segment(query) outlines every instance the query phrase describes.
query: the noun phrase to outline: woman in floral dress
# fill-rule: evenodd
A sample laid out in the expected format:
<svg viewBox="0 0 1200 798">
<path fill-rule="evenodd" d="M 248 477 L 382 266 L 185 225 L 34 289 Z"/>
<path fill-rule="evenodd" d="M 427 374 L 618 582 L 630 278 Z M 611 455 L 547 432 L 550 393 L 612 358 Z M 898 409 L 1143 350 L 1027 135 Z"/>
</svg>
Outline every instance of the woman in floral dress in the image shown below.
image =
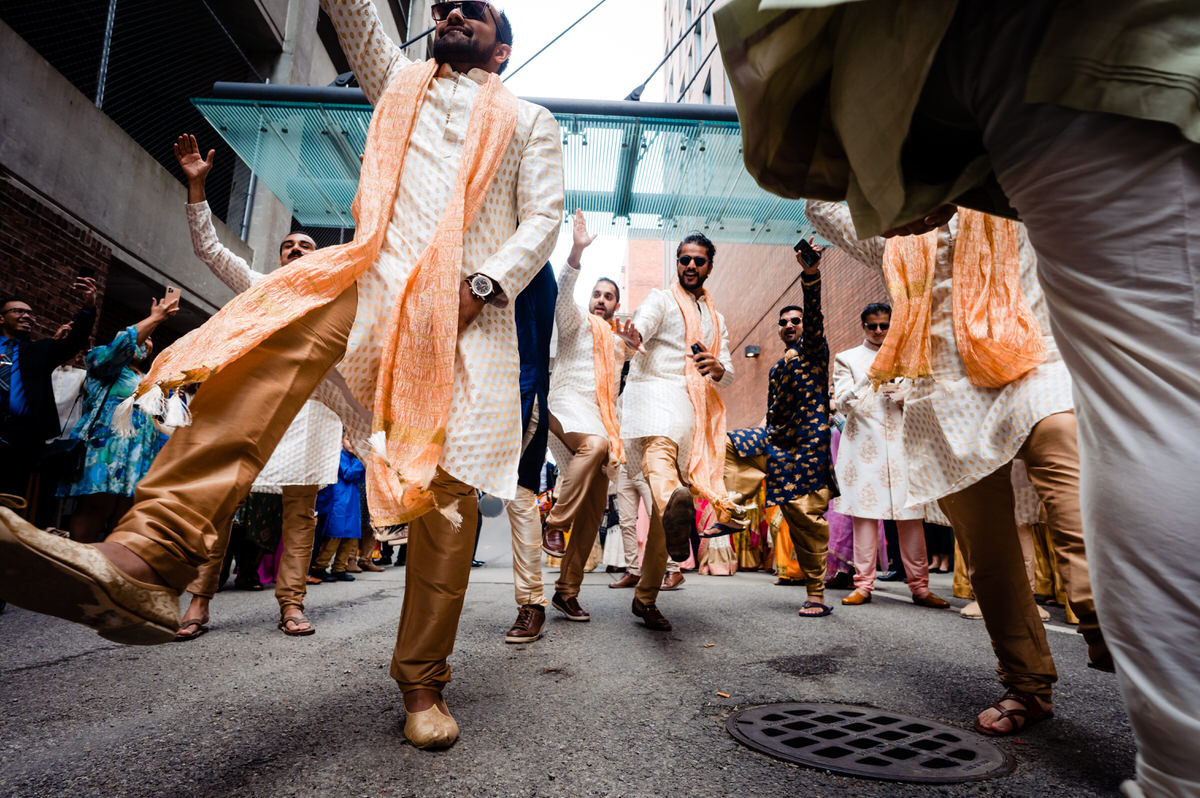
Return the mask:
<svg viewBox="0 0 1200 798">
<path fill-rule="evenodd" d="M 85 453 L 82 472 L 73 482 L 60 484 L 58 497 L 75 497 L 76 504 L 69 523 L 70 538 L 84 542 L 95 542 L 103 539 L 111 527 L 130 507 L 135 487 L 147 471 L 166 438 L 144 414 L 134 413 L 132 417 L 133 434 L 129 437 L 120 436 L 113 431 L 113 414 L 118 405 L 131 395 L 143 375 L 136 364 L 148 363 L 154 351 L 149 336 L 157 326 L 178 312 L 179 300 L 176 296 L 170 300 L 154 300 L 149 317 L 120 331 L 109 344 L 92 348 L 86 355 L 87 377 L 84 386 L 83 414 L 71 434 L 71 438 L 83 440 Z"/>
</svg>

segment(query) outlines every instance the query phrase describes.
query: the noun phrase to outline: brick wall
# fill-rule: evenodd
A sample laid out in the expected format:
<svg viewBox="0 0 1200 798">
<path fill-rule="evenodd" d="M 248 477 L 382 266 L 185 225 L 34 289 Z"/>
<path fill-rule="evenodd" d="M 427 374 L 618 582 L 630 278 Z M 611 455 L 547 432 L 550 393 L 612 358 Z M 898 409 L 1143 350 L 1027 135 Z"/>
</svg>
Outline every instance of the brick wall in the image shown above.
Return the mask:
<svg viewBox="0 0 1200 798">
<path fill-rule="evenodd" d="M 82 266 L 92 266 L 96 272 L 96 280 L 102 296 L 113 252 L 89 230 L 79 226 L 48 205 L 39 197 L 25 190 L 9 171 L 0 166 L 0 294 L 22 294 L 37 314 L 34 331 L 35 338 L 50 335 L 63 323 L 70 319 L 79 306 L 78 295 L 70 288 Z"/>
<path fill-rule="evenodd" d="M 778 309 L 791 304 L 801 305 L 803 299 L 799 268 L 792 248 L 757 245 L 717 244 L 716 267 L 706 284 L 727 322 L 735 372 L 734 382 L 721 392 L 727 407 L 729 429 L 756 425 L 765 415 L 768 372 L 781 354 L 782 346 L 778 338 Z M 822 269 L 822 296 L 826 333 L 832 355 L 858 345 L 863 339 L 858 315 L 867 303 L 888 300 L 881 275 L 838 250 L 827 250 Z M 632 303 L 625 307 L 632 311 L 651 287 L 662 287 L 662 242 L 631 242 L 628 280 Z M 762 353 L 756 360 L 744 357 L 746 346 L 757 345 Z"/>
</svg>

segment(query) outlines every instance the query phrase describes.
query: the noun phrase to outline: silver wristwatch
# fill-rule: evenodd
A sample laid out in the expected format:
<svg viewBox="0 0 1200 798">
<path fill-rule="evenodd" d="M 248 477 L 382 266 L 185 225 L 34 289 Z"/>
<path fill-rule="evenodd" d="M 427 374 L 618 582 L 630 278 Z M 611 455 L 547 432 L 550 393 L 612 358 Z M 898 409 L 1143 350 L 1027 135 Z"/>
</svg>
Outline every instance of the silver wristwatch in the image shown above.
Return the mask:
<svg viewBox="0 0 1200 798">
<path fill-rule="evenodd" d="M 485 274 L 477 273 L 468 277 L 466 281 L 473 296 L 480 301 L 487 304 L 493 301 L 496 297 L 498 293 L 498 288 L 495 282 Z"/>
</svg>

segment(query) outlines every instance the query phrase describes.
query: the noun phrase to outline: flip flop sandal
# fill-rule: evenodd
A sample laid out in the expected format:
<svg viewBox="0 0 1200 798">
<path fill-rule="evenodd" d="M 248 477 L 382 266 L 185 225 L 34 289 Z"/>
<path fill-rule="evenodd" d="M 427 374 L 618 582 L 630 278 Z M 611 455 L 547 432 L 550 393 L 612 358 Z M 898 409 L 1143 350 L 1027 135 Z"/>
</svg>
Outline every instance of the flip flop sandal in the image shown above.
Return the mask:
<svg viewBox="0 0 1200 798">
<path fill-rule="evenodd" d="M 281 619 L 278 625 L 279 629 L 289 636 L 306 636 L 314 634 L 316 630 L 305 616 L 302 615 L 298 616 L 289 616 Z M 308 624 L 308 629 L 295 629 L 303 624 Z"/>
<path fill-rule="evenodd" d="M 702 539 L 710 539 L 733 535 L 743 530 L 745 528 L 721 523 L 716 523 L 698 536 Z"/>
<path fill-rule="evenodd" d="M 196 620 L 191 620 L 182 624 L 175 636 L 175 641 L 178 642 L 193 640 L 201 636 L 209 631 L 209 627 L 205 624 Z M 189 632 L 184 631 L 195 628 L 195 631 Z"/>
<path fill-rule="evenodd" d="M 1020 733 L 1039 722 L 1054 717 L 1053 709 L 1047 710 L 1042 708 L 1035 695 L 1023 691 L 1009 690 L 990 707 L 1001 714 L 993 723 L 1008 719 L 1012 727 L 1009 731 L 1000 731 L 982 725 L 977 719 L 973 725 L 975 731 L 988 736 L 998 737 L 1011 736 Z M 1017 701 L 1022 706 L 1011 708 L 1004 708 L 1001 703 L 1006 700 Z M 1021 718 L 1023 722 L 1017 723 Z"/>
<path fill-rule="evenodd" d="M 801 612 L 798 612 L 799 617 L 812 618 L 826 617 L 833 612 L 833 607 L 819 602 L 805 601 L 802 605 L 802 609 L 822 608 L 822 612 L 814 614 Z"/>
</svg>

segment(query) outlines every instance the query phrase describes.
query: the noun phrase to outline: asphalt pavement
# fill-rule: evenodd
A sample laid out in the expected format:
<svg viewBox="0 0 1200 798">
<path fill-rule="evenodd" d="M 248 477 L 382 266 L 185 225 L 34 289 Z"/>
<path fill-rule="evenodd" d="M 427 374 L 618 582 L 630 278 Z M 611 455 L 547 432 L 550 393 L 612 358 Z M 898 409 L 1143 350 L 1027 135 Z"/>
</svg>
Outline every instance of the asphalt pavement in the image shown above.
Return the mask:
<svg viewBox="0 0 1200 798">
<path fill-rule="evenodd" d="M 271 592 L 222 591 L 213 603 L 212 632 L 194 641 L 145 648 L 111 645 L 82 627 L 9 607 L 0 617 L 0 749 L 0 796 L 477 796 L 808 796 L 1111 796 L 1134 769 L 1134 746 L 1113 676 L 1085 668 L 1086 646 L 1055 608 L 1048 634 L 1059 672 L 1054 719 L 1001 743 L 1018 763 L 1012 774 L 988 781 L 942 786 L 916 786 L 850 778 L 785 763 L 740 746 L 724 730 L 725 719 L 738 708 L 773 702 L 815 701 L 866 705 L 968 728 L 975 714 L 1001 694 L 983 622 L 912 605 L 903 584 L 880 583 L 876 601 L 819 619 L 797 617 L 804 589 L 778 586 L 764 573 L 709 578 L 689 573 L 683 589 L 660 596 L 659 606 L 676 627 L 670 634 L 650 633 L 630 614 L 631 591 L 606 588 L 613 577 L 601 571 L 587 575 L 580 599 L 593 621 L 573 624 L 551 611 L 544 638 L 530 645 L 506 645 L 502 636 L 516 615 L 504 518 L 488 521 L 466 601 L 445 698 L 461 727 L 460 741 L 448 752 L 422 752 L 403 741 L 401 695 L 387 673 L 403 592 L 404 568 L 362 575 L 353 583 L 325 584 L 310 589 L 307 612 L 319 631 L 312 637 L 290 639 L 276 629 L 277 608 Z M 949 576 L 933 576 L 934 590 L 949 598 Z M 548 596 L 556 573 L 546 570 Z"/>
</svg>

